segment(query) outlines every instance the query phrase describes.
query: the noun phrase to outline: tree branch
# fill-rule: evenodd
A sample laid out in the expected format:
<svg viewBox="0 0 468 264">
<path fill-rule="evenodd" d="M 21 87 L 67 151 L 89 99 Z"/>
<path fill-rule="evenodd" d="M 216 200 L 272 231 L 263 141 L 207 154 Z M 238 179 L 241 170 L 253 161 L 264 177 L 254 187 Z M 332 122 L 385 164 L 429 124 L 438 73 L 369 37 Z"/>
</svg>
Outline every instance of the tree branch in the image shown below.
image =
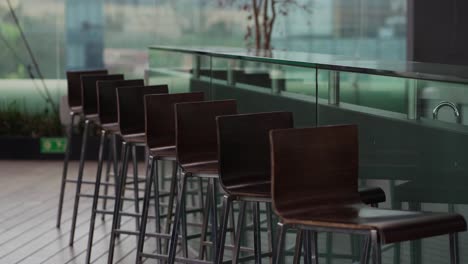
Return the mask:
<svg viewBox="0 0 468 264">
<path fill-rule="evenodd" d="M 268 10 L 268 6 L 269 0 L 262 0 L 264 1 L 263 10 L 263 30 L 264 40 L 263 47 L 264 49 L 268 49 L 270 41 L 269 36 L 269 25 Z"/>
<path fill-rule="evenodd" d="M 254 19 L 255 27 L 255 33 L 256 49 L 259 49 L 261 46 L 261 38 L 259 20 L 259 7 L 257 4 L 257 0 L 252 0 L 253 15 Z"/>
<path fill-rule="evenodd" d="M 271 7 L 271 9 L 272 15 L 269 22 L 268 31 L 268 37 L 269 43 L 268 48 L 271 48 L 271 40 L 273 28 L 276 17 L 276 5 L 277 1 L 276 0 L 272 0 Z"/>
</svg>

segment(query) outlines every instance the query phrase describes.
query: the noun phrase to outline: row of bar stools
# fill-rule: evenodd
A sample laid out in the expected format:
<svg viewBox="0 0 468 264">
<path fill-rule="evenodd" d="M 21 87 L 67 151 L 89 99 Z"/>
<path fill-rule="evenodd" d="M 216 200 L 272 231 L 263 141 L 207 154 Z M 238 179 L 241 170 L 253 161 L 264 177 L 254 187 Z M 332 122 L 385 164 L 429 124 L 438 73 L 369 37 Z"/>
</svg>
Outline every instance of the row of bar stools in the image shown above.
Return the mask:
<svg viewBox="0 0 468 264">
<path fill-rule="evenodd" d="M 81 74 L 81 78 L 82 112 L 85 116 L 85 122 L 83 134 L 83 139 L 81 152 L 79 172 L 76 187 L 75 198 L 73 210 L 72 222 L 69 245 L 73 245 L 80 198 L 83 197 L 95 197 L 94 195 L 81 193 L 82 184 L 91 184 L 96 185 L 97 181 L 83 181 L 83 177 L 86 148 L 89 129 L 93 124 L 107 131 L 107 130 L 112 131 L 114 135 L 113 142 L 114 173 L 116 191 L 118 189 L 117 185 L 119 184 L 117 162 L 118 164 L 117 158 L 116 135 L 120 133 L 111 123 L 107 122 L 109 115 L 106 114 L 106 111 L 100 111 L 108 108 L 99 106 L 104 102 L 98 98 L 102 99 L 106 97 L 99 97 L 98 87 L 99 83 L 116 83 L 137 85 L 139 84 L 143 85 L 143 80 L 134 80 L 124 81 L 122 75 L 109 75 Z M 106 193 L 103 197 L 105 205 L 108 198 L 114 199 L 115 195 L 110 197 L 107 195 L 108 187 L 110 183 L 106 180 Z M 109 179 L 109 175 L 107 171 L 106 179 Z"/>
<path fill-rule="evenodd" d="M 238 263 L 240 244 L 243 227 L 246 203 L 249 202 L 254 203 L 254 240 L 255 262 L 260 263 L 263 256 L 271 256 L 271 253 L 261 254 L 261 244 L 259 222 L 259 203 L 265 203 L 270 242 L 270 251 L 275 247 L 271 244 L 272 238 L 271 202 L 271 172 L 269 130 L 293 128 L 293 115 L 289 112 L 271 112 L 267 113 L 248 114 L 217 117 L 217 121 L 219 152 L 219 169 L 220 182 L 225 192 L 223 203 L 223 213 L 220 228 L 219 249 L 216 263 L 223 263 L 227 226 L 232 203 L 236 201 L 240 203 L 240 210 L 233 251 L 233 263 Z M 362 188 L 359 193 L 361 200 L 369 204 L 376 204 L 385 201 L 385 195 L 380 188 Z"/>
<path fill-rule="evenodd" d="M 460 214 L 435 213 L 380 209 L 366 206 L 361 200 L 358 190 L 358 135 L 357 126 L 351 125 L 313 128 L 273 130 L 270 134 L 272 181 L 272 198 L 275 211 L 281 218 L 278 235 L 275 259 L 275 263 L 281 263 L 286 231 L 290 228 L 300 228 L 305 234 L 305 263 L 317 264 L 319 256 L 317 249 L 317 233 L 321 231 L 354 234 L 360 234 L 366 238 L 360 263 L 369 263 L 370 253 L 374 264 L 382 264 L 381 245 L 395 243 L 448 234 L 450 235 L 450 258 L 452 264 L 459 264 L 458 244 L 455 238 L 458 232 L 466 231 L 466 221 Z"/>
<path fill-rule="evenodd" d="M 61 182 L 61 187 L 60 191 L 58 209 L 56 226 L 59 228 L 61 226 L 61 222 L 63 206 L 64 197 L 67 183 L 75 183 L 76 185 L 77 179 L 68 179 L 68 165 L 71 153 L 71 145 L 74 125 L 76 117 L 80 117 L 82 113 L 81 80 L 81 75 L 86 74 L 107 74 L 107 70 L 90 70 L 86 71 L 69 71 L 66 73 L 67 79 L 67 86 L 70 121 L 66 130 L 67 138 L 67 143 L 64 158 L 63 170 Z M 81 159 L 80 161 L 80 167 L 81 165 Z"/>
<path fill-rule="evenodd" d="M 165 131 L 161 136 L 167 138 L 162 145 L 158 145 L 159 153 L 157 147 L 153 152 L 153 160 L 163 157 L 164 150 L 169 150 L 173 148 L 177 163 L 181 171 L 173 176 L 179 176 L 179 185 L 177 191 L 177 199 L 175 213 L 169 243 L 168 255 L 156 254 L 147 254 L 143 252 L 144 238 L 149 235 L 167 239 L 167 234 L 146 234 L 146 225 L 149 203 L 149 195 L 151 191 L 151 181 L 156 183 L 158 179 L 150 177 L 149 182 L 146 187 L 143 212 L 143 220 L 140 231 L 140 237 L 138 245 L 137 262 L 141 262 L 143 257 L 151 258 L 164 259 L 173 264 L 176 259 L 176 253 L 179 237 L 179 228 L 183 239 L 181 243 L 184 256 L 176 260 L 180 261 L 198 263 L 204 262 L 188 258 L 187 245 L 187 229 L 186 216 L 187 212 L 185 207 L 187 178 L 208 179 L 200 242 L 201 248 L 199 252 L 199 258 L 204 259 L 204 247 L 208 245 L 207 237 L 210 220 L 211 224 L 210 236 L 213 253 L 212 258 L 214 259 L 216 253 L 217 243 L 217 187 L 218 170 L 217 153 L 216 124 L 215 117 L 221 115 L 229 115 L 237 113 L 235 100 L 192 102 L 202 98 L 202 94 L 187 94 L 170 97 L 155 99 L 147 98 L 147 116 L 151 116 L 150 110 L 158 107 L 155 103 L 161 103 L 159 116 L 164 116 L 160 119 L 168 120 L 175 116 L 175 123 L 171 121 L 166 123 Z M 155 162 L 152 163 L 151 176 L 155 171 Z M 170 215 L 165 220 L 170 221 Z M 156 252 L 161 252 L 159 247 Z M 150 131 L 150 125 L 146 129 Z"/>
<path fill-rule="evenodd" d="M 145 115 L 146 140 L 149 151 L 149 177 L 147 177 L 145 195 L 143 202 L 142 217 L 138 244 L 137 245 L 137 258 L 136 263 L 141 263 L 144 257 L 151 257 L 151 255 L 144 253 L 144 245 L 146 237 L 150 235 L 156 236 L 156 254 L 162 254 L 162 238 L 166 240 L 170 238 L 169 234 L 171 225 L 174 197 L 177 186 L 177 176 L 178 164 L 176 158 L 175 119 L 175 114 L 174 105 L 177 103 L 204 101 L 204 96 L 202 92 L 196 93 L 186 93 L 162 95 L 155 95 L 145 96 Z M 173 163 L 172 176 L 169 191 L 170 193 L 164 231 L 161 230 L 161 224 L 160 220 L 162 216 L 161 212 L 159 194 L 158 161 L 169 161 Z M 155 233 L 151 234 L 146 232 L 150 203 L 150 196 L 152 185 L 155 191 Z M 167 255 L 167 246 L 165 251 Z"/>
<path fill-rule="evenodd" d="M 222 148 L 219 144 L 221 131 L 217 132 L 216 117 L 226 115 L 231 115 L 236 113 L 235 101 L 231 100 L 222 101 L 182 103 L 182 100 L 196 100 L 195 94 L 158 95 L 148 96 L 145 100 L 148 144 L 152 140 L 150 136 L 161 139 L 150 156 L 151 162 L 150 176 L 147 180 L 143 209 L 143 214 L 139 241 L 137 247 L 137 263 L 141 263 L 144 257 L 151 258 L 166 259 L 161 253 L 161 246 L 160 237 L 167 238 L 166 234 L 146 234 L 146 228 L 152 183 L 157 190 L 158 179 L 154 175 L 156 171 L 156 159 L 163 157 L 173 159 L 175 155 L 183 172 L 180 176 L 174 224 L 172 228 L 169 252 L 167 257 L 169 262 L 203 263 L 205 245 L 209 219 L 211 219 L 211 241 L 214 255 L 219 254 L 225 248 L 217 245 L 220 241 L 224 244 L 224 239 L 219 240 L 217 225 L 217 210 L 216 205 L 218 168 L 225 168 L 232 173 L 236 173 L 245 181 L 232 185 L 238 188 L 251 201 L 258 199 L 269 202 L 271 196 L 269 192 L 270 186 L 268 131 L 273 128 L 284 127 L 292 127 L 292 115 L 288 113 L 268 113 L 253 115 L 242 115 L 225 117 L 237 120 L 223 131 L 239 137 L 232 140 L 234 152 L 226 151 L 227 155 L 224 159 L 227 164 L 218 164 L 218 157 L 223 157 L 217 150 Z M 185 209 L 185 187 L 187 177 L 205 177 L 210 179 L 207 192 L 207 199 L 200 241 L 199 260 L 187 259 L 186 248 L 186 223 L 184 223 Z M 255 218 L 254 226 L 257 262 L 261 260 L 260 244 L 259 207 L 257 202 L 254 210 Z M 150 235 L 158 237 L 156 254 L 143 253 L 145 237 Z M 381 189 L 377 187 L 377 191 L 363 190 L 363 197 L 373 204 L 383 200 L 381 194 Z M 179 235 L 179 225 L 182 239 L 183 258 L 175 258 Z M 226 236 L 228 214 L 223 215 L 223 226 L 221 236 Z M 239 236 L 243 219 L 238 221 L 236 241 L 240 241 Z M 173 121 L 158 123 L 162 120 L 173 120 L 173 111 L 175 111 L 175 128 Z M 241 206 L 240 215 L 245 214 L 245 202 Z M 240 248 L 236 242 L 235 251 L 239 252 Z M 249 135 L 249 140 L 243 141 L 245 135 Z M 155 229 L 160 231 L 160 222 Z M 222 260 L 222 255 L 217 258 Z M 243 149 L 241 142 L 245 144 Z M 166 221 L 170 221 L 170 215 Z M 160 213 L 157 208 L 156 214 Z M 259 193 L 254 191 L 260 189 Z M 229 159 L 234 156 L 234 160 Z"/>
</svg>

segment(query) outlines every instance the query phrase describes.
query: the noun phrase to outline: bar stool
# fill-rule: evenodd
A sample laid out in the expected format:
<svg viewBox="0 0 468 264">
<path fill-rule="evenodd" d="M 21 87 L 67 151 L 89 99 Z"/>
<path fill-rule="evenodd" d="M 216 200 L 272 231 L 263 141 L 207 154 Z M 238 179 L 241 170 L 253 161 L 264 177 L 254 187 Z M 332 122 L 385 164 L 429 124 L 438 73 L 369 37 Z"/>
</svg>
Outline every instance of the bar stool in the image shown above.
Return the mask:
<svg viewBox="0 0 468 264">
<path fill-rule="evenodd" d="M 216 128 L 215 116 L 237 114 L 236 100 L 222 100 L 220 101 L 185 103 L 180 103 L 175 105 L 176 117 L 176 139 L 177 159 L 181 168 L 176 207 L 170 242 L 168 257 L 169 264 L 182 260 L 187 263 L 200 263 L 204 261 L 187 259 L 187 255 L 184 251 L 184 258 L 176 258 L 176 253 L 179 230 L 179 226 L 183 226 L 181 232 L 183 235 L 187 233 L 185 224 L 180 222 L 185 218 L 181 216 L 185 211 L 185 194 L 186 182 L 188 177 L 197 177 L 209 179 L 208 187 L 206 197 L 205 211 L 203 215 L 202 237 L 200 238 L 201 248 L 199 258 L 203 259 L 203 249 L 206 244 L 205 237 L 209 219 L 211 220 L 211 240 L 213 252 L 213 259 L 215 258 L 217 246 L 217 204 L 216 200 L 217 192 L 218 162 Z M 182 240 L 182 245 L 186 242 Z"/>
<path fill-rule="evenodd" d="M 81 115 L 82 111 L 81 86 L 81 75 L 86 74 L 107 74 L 107 70 L 89 70 L 85 71 L 66 71 L 67 80 L 67 84 L 68 100 L 69 107 L 70 123 L 66 129 L 67 137 L 67 141 L 65 153 L 64 158 L 64 162 L 62 175 L 58 209 L 56 227 L 60 229 L 63 205 L 66 183 L 76 183 L 77 179 L 68 179 L 67 176 L 68 168 L 68 164 L 71 152 L 71 145 L 73 128 L 75 117 Z"/>
<path fill-rule="evenodd" d="M 148 236 L 156 237 L 156 253 L 161 255 L 162 251 L 161 238 L 170 239 L 170 225 L 172 218 L 173 205 L 177 184 L 177 176 L 178 164 L 176 159 L 175 118 L 175 104 L 178 103 L 204 101 L 204 95 L 201 91 L 192 93 L 185 93 L 161 95 L 149 95 L 145 96 L 145 130 L 147 147 L 149 151 L 149 175 L 146 180 L 144 200 L 143 201 L 142 216 L 137 250 L 136 263 L 142 263 L 143 257 L 148 258 L 157 258 L 152 254 L 144 253 L 144 248 L 145 238 Z M 164 233 L 161 232 L 161 218 L 159 186 L 158 167 L 158 161 L 171 161 L 173 164 L 169 193 L 169 198 Z M 151 188 L 154 184 L 155 200 L 155 223 L 156 221 L 155 233 L 147 233 L 146 230 L 149 212 Z"/>
<path fill-rule="evenodd" d="M 120 134 L 120 129 L 118 123 L 117 110 L 116 91 L 117 87 L 130 87 L 142 85 L 144 84 L 143 80 L 138 79 L 136 80 L 105 80 L 97 81 L 97 111 L 101 126 L 100 135 L 100 142 L 96 180 L 93 198 L 91 213 L 90 230 L 88 234 L 87 260 L 86 264 L 90 262 L 93 239 L 96 214 L 99 213 L 103 215 L 108 214 L 113 214 L 113 210 L 97 210 L 97 206 L 99 198 L 115 199 L 118 192 L 120 179 L 119 170 L 117 162 L 118 158 L 117 149 L 117 141 Z M 115 190 L 116 188 L 115 196 L 108 196 L 106 195 L 108 184 L 105 185 L 105 193 L 103 197 L 99 193 L 101 183 L 101 176 L 103 161 L 103 154 L 106 148 L 111 149 L 113 158 L 116 162 L 114 162 L 114 168 Z M 108 146 L 105 142 L 107 137 L 112 143 Z M 132 182 L 124 184 L 133 184 Z"/>
<path fill-rule="evenodd" d="M 127 178 L 127 174 L 129 155 L 129 149 L 132 153 L 133 169 L 133 181 L 134 189 L 135 213 L 122 212 L 125 194 L 125 185 L 120 183 L 115 203 L 109 248 L 108 263 L 113 263 L 113 258 L 115 246 L 115 239 L 120 234 L 125 234 L 138 236 L 140 227 L 139 222 L 140 218 L 139 201 L 139 191 L 138 164 L 136 152 L 136 147 L 139 146 L 146 148 L 145 122 L 144 101 L 144 96 L 152 94 L 168 94 L 168 85 L 156 85 L 154 86 L 122 87 L 117 88 L 118 121 L 122 140 L 122 168 L 119 181 L 125 183 Z M 135 217 L 136 227 L 135 231 L 122 230 L 120 227 L 121 216 L 130 216 Z M 149 165 L 146 159 L 145 166 Z"/>
<path fill-rule="evenodd" d="M 89 136 L 89 132 L 88 132 L 92 125 L 100 127 L 100 122 L 97 110 L 97 90 L 96 86 L 98 81 L 105 80 L 123 80 L 124 76 L 122 74 L 108 75 L 94 75 L 96 74 L 89 75 L 81 75 L 82 90 L 81 88 L 82 107 L 82 111 L 85 121 L 82 150 L 82 155 L 80 161 L 80 167 L 76 185 L 75 196 L 72 219 L 70 234 L 70 240 L 69 244 L 73 246 L 80 199 L 82 197 L 93 197 L 93 195 L 81 193 L 82 184 L 89 184 L 94 185 L 97 181 L 87 181 L 83 180 L 83 176 L 86 150 L 87 146 L 87 140 Z M 108 174 L 105 179 L 109 179 Z M 106 205 L 107 198 L 104 201 Z"/>
<path fill-rule="evenodd" d="M 256 263 L 261 263 L 261 257 L 266 254 L 261 254 L 260 246 L 259 209 L 259 203 L 264 202 L 266 206 L 270 245 L 270 251 L 272 247 L 271 206 L 271 184 L 269 131 L 273 129 L 293 128 L 293 117 L 291 112 L 270 112 L 268 113 L 259 113 L 217 117 L 219 168 L 220 183 L 226 193 L 223 200 L 223 212 L 220 227 L 220 236 L 218 250 L 217 263 L 223 263 L 227 225 L 231 208 L 233 202 L 240 202 L 240 210 L 233 251 L 233 263 L 238 263 L 241 236 L 244 222 L 246 203 L 250 202 L 254 203 L 254 250 L 256 258 Z M 379 188 L 363 188 L 359 193 L 363 201 L 368 204 L 375 204 L 385 201 L 385 193 Z"/>
<path fill-rule="evenodd" d="M 297 129 L 274 130 L 270 132 L 272 167 L 272 194 L 274 210 L 280 217 L 275 263 L 280 263 L 287 229 L 293 227 L 304 230 L 307 244 L 305 257 L 306 263 L 318 263 L 317 240 L 317 232 L 321 231 L 359 234 L 365 236 L 366 241 L 360 263 L 368 263 L 371 249 L 373 263 L 381 264 L 381 245 L 418 239 L 446 234 L 450 235 L 450 248 L 451 264 L 459 264 L 458 249 L 458 244 L 454 237 L 459 232 L 466 231 L 466 221 L 461 215 L 455 214 L 435 213 L 381 209 L 369 207 L 362 203 L 357 190 L 358 182 L 358 137 L 357 126 L 351 125 L 325 127 Z"/>
</svg>

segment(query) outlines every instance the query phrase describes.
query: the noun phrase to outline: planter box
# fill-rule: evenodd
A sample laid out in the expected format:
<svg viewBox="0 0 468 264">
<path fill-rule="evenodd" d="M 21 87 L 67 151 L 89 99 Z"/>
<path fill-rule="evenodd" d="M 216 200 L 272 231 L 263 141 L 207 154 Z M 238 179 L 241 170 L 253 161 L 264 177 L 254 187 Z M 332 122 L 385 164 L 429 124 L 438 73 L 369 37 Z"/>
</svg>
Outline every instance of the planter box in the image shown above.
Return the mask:
<svg viewBox="0 0 468 264">
<path fill-rule="evenodd" d="M 37 138 L 17 136 L 0 136 L 0 159 L 44 159 L 61 160 L 65 157 L 63 153 L 45 153 L 41 152 L 41 139 Z M 88 144 L 86 156 L 88 160 L 96 160 L 97 158 L 99 143 L 99 138 L 95 136 L 88 137 Z M 72 138 L 72 151 L 70 159 L 73 160 L 79 160 L 81 149 L 81 136 L 77 135 Z"/>
</svg>

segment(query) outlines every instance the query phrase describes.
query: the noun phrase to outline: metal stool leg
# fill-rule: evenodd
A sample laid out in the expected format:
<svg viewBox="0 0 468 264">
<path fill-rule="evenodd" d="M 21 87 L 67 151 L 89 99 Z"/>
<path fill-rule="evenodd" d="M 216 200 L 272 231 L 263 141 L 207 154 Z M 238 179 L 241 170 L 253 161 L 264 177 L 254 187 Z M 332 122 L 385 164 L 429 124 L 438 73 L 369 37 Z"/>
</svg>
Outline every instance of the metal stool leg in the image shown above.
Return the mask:
<svg viewBox="0 0 468 264">
<path fill-rule="evenodd" d="M 326 235 L 326 263 L 328 264 L 332 264 L 333 246 L 333 233 L 328 232 Z"/>
<path fill-rule="evenodd" d="M 114 251 L 115 247 L 116 231 L 119 227 L 120 219 L 120 213 L 122 206 L 122 199 L 126 184 L 125 185 L 128 164 L 129 154 L 129 144 L 123 141 L 122 146 L 122 154 L 121 171 L 120 169 L 121 174 L 119 178 L 119 189 L 116 196 L 114 207 L 113 220 L 112 224 L 110 242 L 108 256 L 108 264 L 112 264 L 113 262 Z"/>
<path fill-rule="evenodd" d="M 370 235 L 371 237 L 372 250 L 373 254 L 372 253 L 373 260 L 373 264 L 381 264 L 381 249 L 380 240 L 378 234 L 376 230 L 372 230 Z"/>
<path fill-rule="evenodd" d="M 281 264 L 283 256 L 283 252 L 284 248 L 286 234 L 287 228 L 283 223 L 278 223 L 278 229 L 276 247 L 276 251 L 274 257 L 274 264 Z"/>
<path fill-rule="evenodd" d="M 88 241 L 86 257 L 86 263 L 89 264 L 91 261 L 91 255 L 93 243 L 94 230 L 95 226 L 96 213 L 98 204 L 99 196 L 101 181 L 103 161 L 103 153 L 106 146 L 106 131 L 102 129 L 101 134 L 100 145 L 99 149 L 98 164 L 97 170 L 95 187 L 93 199 L 89 231 L 88 236 Z"/>
<path fill-rule="evenodd" d="M 88 136 L 88 130 L 90 126 L 90 121 L 86 119 L 83 134 L 82 146 L 81 151 L 80 162 L 78 176 L 76 186 L 74 205 L 73 212 L 71 228 L 70 232 L 70 236 L 69 245 L 72 246 L 74 242 L 74 238 L 77 218 L 79 203 L 81 192 L 81 188 L 83 176 L 85 159 L 87 142 Z"/>
<path fill-rule="evenodd" d="M 360 263 L 363 264 L 368 264 L 369 262 L 370 243 L 370 236 L 366 236 L 364 242 L 363 248 L 362 250 Z"/>
<path fill-rule="evenodd" d="M 182 203 L 183 202 L 181 207 L 182 211 L 181 216 L 181 222 L 180 226 L 181 230 L 181 236 L 182 240 L 181 243 L 183 255 L 184 258 L 188 258 L 188 251 L 187 232 L 187 215 L 186 210 L 187 198 L 186 196 L 182 199 Z"/>
<path fill-rule="evenodd" d="M 265 204 L 266 208 L 267 225 L 268 235 L 268 241 L 269 239 L 268 248 L 270 253 L 274 252 L 275 247 L 274 234 L 273 219 L 272 207 L 270 202 L 266 202 Z M 272 255 L 270 258 L 270 263 L 272 263 Z"/>
<path fill-rule="evenodd" d="M 204 179 L 200 178 L 198 180 L 198 193 L 199 203 L 199 207 L 202 207 L 204 203 L 203 185 L 203 180 Z M 202 217 L 206 217 L 203 215 L 203 211 L 201 212 L 202 216 Z"/>
<path fill-rule="evenodd" d="M 107 197 L 109 192 L 108 193 L 108 189 L 110 181 L 110 174 L 112 159 L 113 148 L 112 144 L 109 144 L 112 142 L 109 142 L 108 146 L 108 153 L 106 165 L 105 180 L 106 185 L 104 187 L 104 196 L 106 196 L 103 200 L 102 210 L 103 208 L 104 212 L 107 208 L 107 201 L 108 201 Z M 101 217 L 102 220 L 105 220 L 105 214 L 102 214 Z M 108 141 L 112 141 L 112 140 L 109 136 Z"/>
<path fill-rule="evenodd" d="M 211 205 L 212 199 L 210 199 L 212 191 L 212 184 L 208 183 L 206 195 L 206 198 L 203 213 L 203 219 L 201 232 L 199 254 L 199 258 L 200 260 L 204 259 L 206 251 L 206 245 L 202 241 L 206 241 L 208 231 L 209 213 L 210 215 Z"/>
<path fill-rule="evenodd" d="M 259 202 L 254 202 L 253 214 L 253 218 L 254 222 L 253 221 L 254 227 L 254 242 L 255 262 L 257 264 L 261 264 L 262 260 L 261 247 L 261 236 L 260 215 L 260 209 Z"/>
<path fill-rule="evenodd" d="M 413 240 L 410 241 L 410 245 L 411 259 L 410 263 L 413 264 L 421 264 L 422 262 L 422 241 L 420 240 Z M 410 210 L 415 211 L 421 211 L 421 203 L 417 202 L 408 202 L 408 206 Z"/>
<path fill-rule="evenodd" d="M 76 114 L 73 112 L 70 113 L 70 117 L 71 121 L 70 124 L 67 128 L 67 143 L 65 153 L 63 169 L 62 176 L 60 193 L 57 217 L 56 227 L 60 229 L 64 197 L 66 185 L 68 168 L 68 165 L 71 152 L 71 145 L 73 128 L 74 120 Z"/>
<path fill-rule="evenodd" d="M 190 194 L 191 203 L 192 207 L 195 207 L 196 203 L 195 198 L 196 198 L 196 194 Z M 190 188 L 191 190 L 195 189 L 195 183 L 192 181 L 189 182 Z"/>
<path fill-rule="evenodd" d="M 212 258 L 210 258 L 214 261 L 216 257 L 217 252 L 218 230 L 218 222 L 217 217 L 218 219 L 217 202 L 217 179 L 213 178 L 210 179 L 210 183 L 212 186 L 212 193 L 211 197 L 212 201 L 211 202 L 212 206 L 211 215 L 211 229 L 212 251 Z"/>
<path fill-rule="evenodd" d="M 449 233 L 450 247 L 450 263 L 453 264 L 458 264 L 459 262 L 459 249 L 458 234 L 456 233 L 451 233 L 450 235 Z"/>
<path fill-rule="evenodd" d="M 299 229 L 296 232 L 296 233 L 295 252 L 293 260 L 293 264 L 299 264 L 300 262 L 302 251 L 303 234 L 304 234 L 303 230 Z"/>
<path fill-rule="evenodd" d="M 311 244 L 311 240 L 310 231 L 308 230 L 303 230 L 304 235 L 303 239 L 304 251 L 304 264 L 312 264 L 312 257 Z"/>
<path fill-rule="evenodd" d="M 117 225 L 117 229 L 120 229 L 121 225 L 121 216 L 120 212 L 122 212 L 124 204 L 124 200 L 121 198 L 125 197 L 126 189 L 127 186 L 128 170 L 129 161 L 132 148 L 132 144 L 130 143 L 125 143 L 127 147 L 127 151 L 126 156 L 123 157 L 122 162 L 123 163 L 121 167 L 123 170 L 120 171 L 120 184 L 123 186 L 119 186 L 120 194 L 119 192 L 120 198 L 115 198 L 118 199 L 120 204 L 120 208 L 117 212 L 118 217 L 117 218 L 118 220 Z M 116 236 L 120 238 L 120 233 L 117 233 Z M 124 148 L 124 142 L 122 142 L 122 149 Z"/>
<path fill-rule="evenodd" d="M 310 242 L 310 253 L 312 260 L 312 264 L 318 264 L 319 262 L 318 243 L 318 236 L 317 232 L 313 231 L 309 231 L 309 238 L 308 238 Z"/>
<path fill-rule="evenodd" d="M 138 166 L 138 162 L 137 158 L 136 149 L 137 145 L 133 144 L 131 149 L 132 153 L 133 174 L 134 197 L 134 201 L 135 211 L 138 214 L 140 212 L 139 205 L 139 187 Z M 140 230 L 140 217 L 135 217 L 136 226 L 136 230 Z"/>
<path fill-rule="evenodd" d="M 181 217 L 183 202 L 183 200 L 185 197 L 186 180 L 187 176 L 182 172 L 180 176 L 179 188 L 177 198 L 176 210 L 174 219 L 174 223 L 172 229 L 169 249 L 168 258 L 168 262 L 169 264 L 173 264 L 175 261 L 176 252 L 177 248 L 178 236 Z"/>
<path fill-rule="evenodd" d="M 223 211 L 221 220 L 220 225 L 220 234 L 218 248 L 218 252 L 216 260 L 216 263 L 221 264 L 223 263 L 224 249 L 227 231 L 229 217 L 230 211 L 232 204 L 232 197 L 226 194 L 223 198 Z"/>
<path fill-rule="evenodd" d="M 151 180 L 153 181 L 153 189 L 154 199 L 155 221 L 155 232 L 157 233 L 161 233 L 161 219 L 160 198 L 160 194 L 159 190 L 160 188 L 159 184 L 158 165 L 158 160 L 155 160 L 154 163 L 153 175 Z M 160 237 L 156 237 L 156 249 L 158 254 L 162 254 L 162 240 Z M 151 192 L 151 188 L 147 191 Z M 177 167 L 176 170 L 177 172 Z"/>
<path fill-rule="evenodd" d="M 117 145 L 118 147 L 117 140 L 117 134 L 112 134 L 111 141 L 112 139 L 112 156 L 113 162 L 114 182 L 114 194 L 116 195 L 118 191 L 119 187 L 118 185 L 119 183 L 119 163 L 118 152 Z"/>
<path fill-rule="evenodd" d="M 245 201 L 240 201 L 239 212 L 237 224 L 237 228 L 236 232 L 235 239 L 234 247 L 232 255 L 232 262 L 233 264 L 237 264 L 238 262 L 240 250 L 241 245 L 240 244 L 242 237 L 243 228 L 245 223 L 246 203 Z"/>
<path fill-rule="evenodd" d="M 136 259 L 136 263 L 140 264 L 143 260 L 141 255 L 143 252 L 146 232 L 146 228 L 148 217 L 150 201 L 150 197 L 152 184 L 153 180 L 154 176 L 155 171 L 157 171 L 157 161 L 153 157 L 149 157 L 149 170 L 147 170 L 148 174 L 146 178 L 146 182 L 145 189 L 143 204 L 142 212 L 142 216 L 139 235 L 138 239 Z"/>
<path fill-rule="evenodd" d="M 235 237 L 236 229 L 235 222 L 234 205 L 235 204 L 231 203 L 231 208 L 230 210 L 232 211 L 231 216 L 229 220 L 230 221 L 231 235 L 231 244 L 234 245 L 235 243 Z"/>
<path fill-rule="evenodd" d="M 170 182 L 170 186 L 168 204 L 167 214 L 166 219 L 164 233 L 169 234 L 171 229 L 171 225 L 173 212 L 174 199 L 177 192 L 178 167 L 178 164 L 175 160 L 173 163 L 172 174 Z M 166 241 L 164 250 L 165 254 L 168 254 L 169 246 L 169 240 Z"/>
</svg>

